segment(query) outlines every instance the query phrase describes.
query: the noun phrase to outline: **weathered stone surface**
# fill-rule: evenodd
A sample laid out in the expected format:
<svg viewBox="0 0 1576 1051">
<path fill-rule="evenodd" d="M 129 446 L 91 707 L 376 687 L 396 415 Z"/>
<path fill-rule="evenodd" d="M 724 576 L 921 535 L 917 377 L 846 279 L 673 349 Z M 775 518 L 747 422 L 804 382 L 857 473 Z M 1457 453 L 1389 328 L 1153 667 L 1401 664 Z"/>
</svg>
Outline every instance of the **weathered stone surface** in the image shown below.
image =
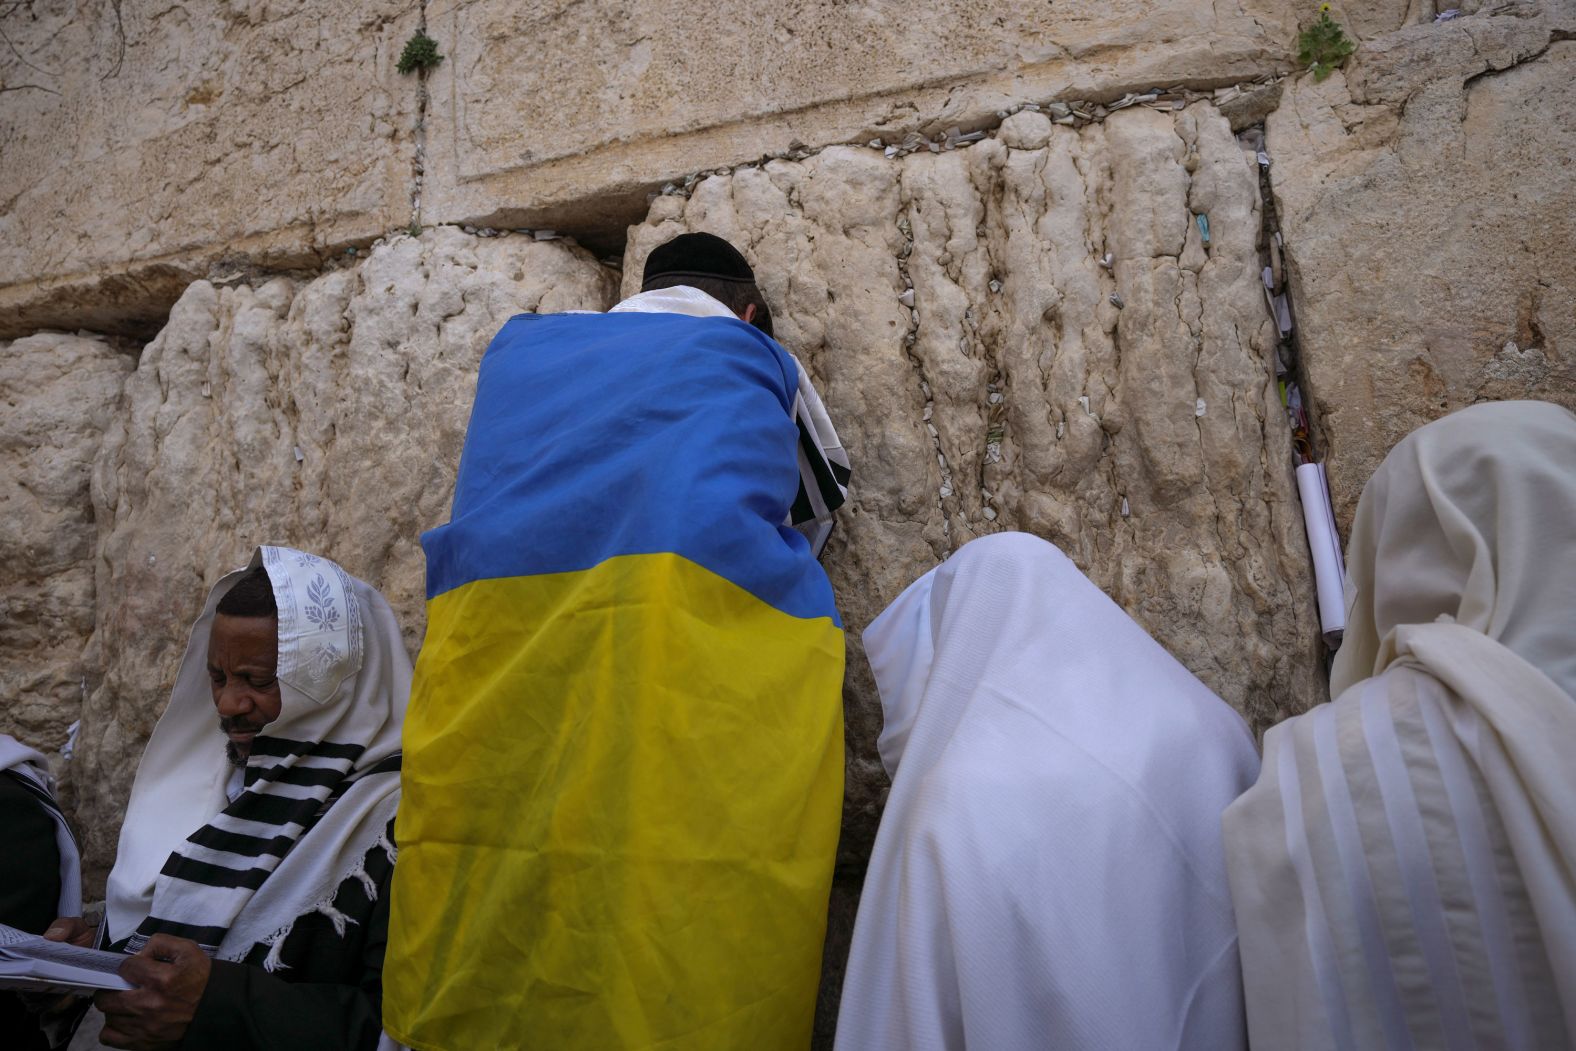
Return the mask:
<svg viewBox="0 0 1576 1051">
<path fill-rule="evenodd" d="M 1174 115 L 1132 108 L 1078 132 L 1025 112 L 1008 120 L 999 137 L 963 150 L 886 160 L 877 151 L 837 147 L 800 163 L 779 161 L 699 182 L 691 198 L 662 197 L 628 239 L 624 292 L 633 290 L 646 252 L 685 228 L 729 236 L 750 255 L 773 310 L 779 337 L 814 375 L 855 464 L 853 496 L 826 558 L 851 637 L 847 697 L 849 777 L 841 865 L 855 876 L 867 855 L 885 784 L 875 753 L 881 711 L 857 634 L 905 585 L 971 537 L 1006 528 L 1031 531 L 1054 541 L 1197 674 L 1261 728 L 1322 698 L 1307 551 L 1291 474 L 1289 435 L 1270 382 L 1273 327 L 1264 307 L 1256 250 L 1260 221 L 1255 176 L 1217 111 L 1201 104 Z M 1213 244 L 1203 247 L 1194 214 L 1208 213 Z M 899 301 L 912 281 L 914 311 Z"/>
<path fill-rule="evenodd" d="M 1393 444 L 1420 424 L 1478 400 L 1532 397 L 1576 405 L 1576 129 L 1570 98 L 1576 72 L 1576 4 L 1555 2 L 1501 5 L 1494 14 L 1410 27 L 1366 43 L 1345 70 L 1316 85 L 1308 76 L 1288 83 L 1285 102 L 1267 121 L 1271 175 L 1284 234 L 1304 365 L 1325 448 L 1338 520 L 1346 525 L 1367 478 Z"/>
<path fill-rule="evenodd" d="M 416 15 L 396 0 L 366 0 L 330 5 L 294 0 L 240 3 L 185 0 L 162 4 L 5 4 L 0 16 L 6 46 L 0 53 L 0 336 L 45 328 L 157 323 L 185 285 L 227 257 L 267 266 L 316 266 L 323 255 L 409 223 L 416 84 L 392 69 Z"/>
<path fill-rule="evenodd" d="M 93 553 L 96 539 L 89 485 L 93 461 L 136 359 L 98 338 L 47 332 L 0 345 L 0 461 L 5 464 L 4 482 L 0 482 L 0 729 L 45 752 L 59 748 L 67 739 L 66 728 L 79 716 L 84 695 L 82 651 L 94 623 Z"/>
<path fill-rule="evenodd" d="M 371 0 L 328 6 L 297 0 L 170 0 L 162 5 L 13 3 L 0 7 L 0 141 L 0 338 L 54 325 L 151 332 L 188 282 L 241 268 L 314 269 L 326 257 L 408 224 L 419 201 L 423 222 L 564 228 L 601 247 L 615 246 L 623 226 L 642 217 L 646 192 L 667 180 L 796 148 L 990 125 L 1016 103 L 1061 97 L 1099 102 L 1156 86 L 1217 87 L 1291 69 L 1298 23 L 1312 16 L 1305 0 L 1188 0 L 1163 6 L 1074 0 L 1028 5 L 989 0 L 952 0 L 917 13 L 894 0 L 853 5 L 811 0 L 712 5 L 676 2 L 439 0 L 423 5 Z M 1347 23 L 1362 37 L 1431 17 L 1432 8 L 1414 0 L 1354 6 Z M 393 72 L 402 45 L 424 18 L 446 59 L 425 81 Z M 1249 92 L 1231 107 L 1234 122 L 1258 119 L 1273 93 Z"/>
<path fill-rule="evenodd" d="M 1014 103 L 1061 97 L 1108 99 L 1161 84 L 1220 85 L 1291 67 L 1302 0 L 1191 1 L 1162 5 L 1074 0 L 1052 4 L 1008 4 L 993 0 L 951 0 L 919 10 L 894 0 L 849 5 L 807 0 L 753 0 L 710 7 L 677 0 L 632 4 L 611 0 L 523 5 L 502 0 L 434 0 L 427 7 L 428 26 L 450 57 L 431 77 L 425 214 L 432 220 L 578 228 L 619 216 L 639 219 L 648 187 L 687 173 L 748 161 L 795 146 L 851 142 L 995 122 L 995 114 Z M 1387 30 L 1402 24 L 1405 5 L 1373 16 Z"/>
<path fill-rule="evenodd" d="M 211 583 L 262 543 L 283 543 L 324 553 L 380 588 L 399 614 L 413 653 L 423 633 L 424 566 L 418 534 L 445 521 L 480 356 L 494 333 L 511 314 L 528 310 L 601 309 L 608 305 L 615 277 L 576 248 L 519 237 L 480 239 L 445 228 L 377 247 L 364 262 L 299 285 L 279 278 L 256 288 L 196 283 L 180 298 L 160 336 L 145 349 L 93 470 L 93 500 L 98 522 L 97 621 L 86 661 L 91 671 L 79 762 L 96 776 L 77 785 L 89 870 L 102 874 L 112 856 L 119 818 L 141 748 L 165 702 L 188 632 Z"/>
</svg>

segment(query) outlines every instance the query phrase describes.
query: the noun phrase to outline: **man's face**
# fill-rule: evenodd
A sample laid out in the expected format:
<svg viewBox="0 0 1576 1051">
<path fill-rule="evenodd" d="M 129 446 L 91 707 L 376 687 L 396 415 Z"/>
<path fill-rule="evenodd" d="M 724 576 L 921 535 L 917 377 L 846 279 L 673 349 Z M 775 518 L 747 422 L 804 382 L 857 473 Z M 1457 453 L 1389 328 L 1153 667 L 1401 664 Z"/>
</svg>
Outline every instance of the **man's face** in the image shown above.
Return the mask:
<svg viewBox="0 0 1576 1051">
<path fill-rule="evenodd" d="M 277 676 L 278 641 L 276 617 L 241 617 L 218 614 L 214 619 L 209 640 L 207 661 L 213 697 L 222 731 L 228 739 L 226 749 L 230 762 L 244 766 L 256 733 L 280 715 L 282 702 Z"/>
</svg>

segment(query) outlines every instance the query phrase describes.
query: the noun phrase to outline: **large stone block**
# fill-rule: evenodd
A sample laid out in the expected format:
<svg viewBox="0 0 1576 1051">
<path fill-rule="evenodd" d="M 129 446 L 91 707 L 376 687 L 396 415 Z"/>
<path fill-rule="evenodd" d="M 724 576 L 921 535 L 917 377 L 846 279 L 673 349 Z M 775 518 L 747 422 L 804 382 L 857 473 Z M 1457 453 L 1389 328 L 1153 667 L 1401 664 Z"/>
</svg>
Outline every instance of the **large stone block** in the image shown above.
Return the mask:
<svg viewBox="0 0 1576 1051">
<path fill-rule="evenodd" d="M 365 0 L 329 5 L 293 0 L 242 3 L 186 0 L 164 4 L 6 4 L 0 17 L 7 45 L 0 54 L 0 336 L 41 328 L 156 325 L 186 284 L 226 259 L 273 267 L 316 266 L 324 254 L 408 224 L 417 90 L 414 78 L 400 78 L 392 68 L 416 15 L 396 0 Z"/>
<path fill-rule="evenodd" d="M 918 11 L 892 0 L 856 5 L 811 0 L 714 4 L 598 0 L 521 5 L 495 0 L 437 0 L 418 6 L 383 0 L 321 6 L 295 0 L 179 0 L 163 5 L 5 5 L 0 12 L 6 44 L 0 56 L 0 338 L 58 325 L 151 333 L 188 282 L 245 268 L 314 269 L 327 257 L 409 223 L 419 203 L 423 222 L 563 228 L 608 248 L 643 214 L 646 192 L 666 180 L 795 148 L 989 125 L 1011 104 L 1059 97 L 1101 101 L 1154 86 L 1233 84 L 1291 68 L 1298 21 L 1311 15 L 1303 0 L 1187 0 L 1166 6 L 1084 0 L 1030 5 L 958 0 Z M 403 43 L 424 18 L 446 59 L 425 82 L 393 71 Z M 1353 31 L 1366 37 L 1427 16 L 1426 5 L 1387 0 L 1353 10 Z M 1255 120 L 1276 96 L 1271 89 L 1242 95 L 1232 119 Z"/>
<path fill-rule="evenodd" d="M 917 8 L 891 0 L 860 4 L 770 0 L 706 5 L 684 0 L 631 4 L 618 0 L 522 5 L 501 0 L 434 0 L 426 8 L 429 28 L 450 57 L 431 78 L 425 211 L 430 220 L 601 228 L 619 216 L 639 217 L 647 188 L 678 175 L 760 158 L 803 143 L 813 146 L 995 122 L 995 112 L 1015 103 L 1064 96 L 1105 100 L 1156 85 L 1219 86 L 1291 67 L 1301 0 L 1242 0 L 1221 4 L 1195 0 L 1163 5 L 1082 1 L 1030 4 L 959 0 Z M 1374 17 L 1393 29 L 1406 11 L 1392 3 Z"/>
<path fill-rule="evenodd" d="M 1306 375 L 1323 439 L 1338 518 L 1344 527 L 1370 474 L 1397 439 L 1442 414 L 1483 399 L 1540 398 L 1576 407 L 1576 124 L 1571 102 L 1576 62 L 1576 5 L 1561 1 L 1495 6 L 1496 13 L 1410 27 L 1369 41 L 1346 68 L 1320 85 L 1303 76 L 1288 84 L 1283 105 L 1268 119 L 1267 138 Z"/>
<path fill-rule="evenodd" d="M 136 359 L 99 338 L 46 332 L 0 345 L 0 462 L 6 466 L 0 488 L 0 730 L 44 751 L 57 749 L 67 741 L 67 726 L 79 717 L 85 690 L 82 652 L 95 622 L 93 554 L 96 538 L 90 484 L 93 461 Z"/>
<path fill-rule="evenodd" d="M 257 287 L 194 283 L 178 301 L 164 330 L 144 351 L 93 470 L 93 501 L 98 517 L 97 621 L 86 661 L 91 671 L 78 763 L 95 774 L 78 782 L 78 807 L 91 874 L 105 872 L 140 750 L 164 704 L 192 623 L 211 584 L 262 543 L 282 543 L 326 554 L 380 588 L 395 608 L 414 654 L 424 630 L 424 568 L 419 533 L 445 521 L 481 354 L 499 326 L 517 311 L 606 308 L 616 278 L 579 249 L 520 237 L 480 239 L 444 228 L 377 247 L 364 262 L 300 284 L 279 278 Z"/>
<path fill-rule="evenodd" d="M 1187 666 L 1261 728 L 1324 698 L 1307 548 L 1292 476 L 1288 428 L 1272 384 L 1273 323 L 1267 315 L 1258 273 L 1259 205 L 1255 173 L 1217 111 L 1200 104 L 1175 114 L 1133 108 L 1077 131 L 1028 112 L 1010 118 L 998 136 L 963 150 L 887 160 L 879 150 L 833 147 L 803 162 L 775 161 L 697 183 L 692 196 L 662 196 L 628 238 L 624 292 L 633 291 L 648 250 L 683 230 L 703 229 L 731 238 L 752 258 L 782 339 L 816 379 L 853 460 L 853 495 L 825 558 L 851 636 L 847 686 L 848 794 L 840 864 L 855 878 L 868 853 L 885 786 L 875 752 L 881 710 L 857 634 L 904 586 L 972 537 L 1002 529 L 1024 529 L 1054 541 Z M 1208 214 L 1212 244 L 1202 245 L 1198 214 Z"/>
</svg>

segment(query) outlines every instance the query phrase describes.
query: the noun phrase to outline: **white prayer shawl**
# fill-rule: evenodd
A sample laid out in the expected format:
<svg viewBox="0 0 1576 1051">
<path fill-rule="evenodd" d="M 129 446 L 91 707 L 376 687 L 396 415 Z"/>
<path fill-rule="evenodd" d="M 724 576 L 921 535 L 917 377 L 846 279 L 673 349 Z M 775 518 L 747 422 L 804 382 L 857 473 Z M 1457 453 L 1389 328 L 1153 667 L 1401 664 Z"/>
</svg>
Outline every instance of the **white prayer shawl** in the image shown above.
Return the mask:
<svg viewBox="0 0 1576 1051">
<path fill-rule="evenodd" d="M 1225 816 L 1226 842 L 1245 973 L 1250 1032 L 1255 1046 L 1309 1048 L 1567 1048 L 1576 1032 L 1576 578 L 1576 415 L 1543 402 L 1477 405 L 1423 427 L 1396 446 L 1367 485 L 1356 509 L 1348 557 L 1348 628 L 1331 677 L 1335 700 L 1269 731 L 1262 778 Z"/>
<path fill-rule="evenodd" d="M 331 904 L 343 880 L 358 875 L 376 893 L 364 870 L 364 857 L 378 845 L 394 856 L 385 832 L 399 801 L 400 734 L 410 687 L 411 667 L 393 612 L 379 593 L 329 560 L 286 548 L 262 547 L 245 569 L 229 574 L 214 587 L 194 628 L 171 697 L 139 765 L 107 890 L 107 940 L 115 943 L 134 935 L 131 951 L 154 929 L 186 934 L 220 959 L 241 960 L 258 944 L 270 945 L 270 968 L 297 917 L 321 911 L 340 927 L 347 921 Z M 208 638 L 216 606 L 244 572 L 260 564 L 268 571 L 279 613 L 280 716 L 256 735 L 247 763 L 245 791 L 232 803 L 225 793 L 232 770 L 218 726 L 206 664 Z"/>
<path fill-rule="evenodd" d="M 886 716 L 878 750 L 893 782 L 862 893 L 836 1031 L 839 1051 L 874 1049 L 1241 1049 L 1245 1043 L 1241 982 L 1220 838 L 1220 814 L 1258 772 L 1257 752 L 1244 722 L 1160 647 L 1053 546 L 1029 535 L 1008 533 L 976 539 L 907 589 L 862 635 Z"/>
<path fill-rule="evenodd" d="M 55 781 L 49 773 L 46 757 L 8 735 L 0 734 L 0 770 L 9 771 L 25 779 L 30 790 L 39 800 L 39 804 L 50 816 L 56 827 L 56 840 L 59 856 L 59 879 L 60 889 L 56 916 L 72 917 L 81 915 L 82 901 L 79 846 L 55 798 Z"/>
</svg>

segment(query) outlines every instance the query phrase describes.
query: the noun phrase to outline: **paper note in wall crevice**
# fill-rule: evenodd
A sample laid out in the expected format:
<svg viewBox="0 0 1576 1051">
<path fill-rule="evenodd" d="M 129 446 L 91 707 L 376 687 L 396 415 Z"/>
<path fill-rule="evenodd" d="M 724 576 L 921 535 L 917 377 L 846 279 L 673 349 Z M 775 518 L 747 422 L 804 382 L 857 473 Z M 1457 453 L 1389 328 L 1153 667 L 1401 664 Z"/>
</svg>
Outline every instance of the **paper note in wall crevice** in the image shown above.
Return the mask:
<svg viewBox="0 0 1576 1051">
<path fill-rule="evenodd" d="M 1326 641 L 1332 648 L 1338 645 L 1345 628 L 1344 563 L 1329 493 L 1325 466 L 1321 463 L 1307 463 L 1297 467 L 1295 471 L 1312 558 L 1322 633 Z"/>
</svg>

